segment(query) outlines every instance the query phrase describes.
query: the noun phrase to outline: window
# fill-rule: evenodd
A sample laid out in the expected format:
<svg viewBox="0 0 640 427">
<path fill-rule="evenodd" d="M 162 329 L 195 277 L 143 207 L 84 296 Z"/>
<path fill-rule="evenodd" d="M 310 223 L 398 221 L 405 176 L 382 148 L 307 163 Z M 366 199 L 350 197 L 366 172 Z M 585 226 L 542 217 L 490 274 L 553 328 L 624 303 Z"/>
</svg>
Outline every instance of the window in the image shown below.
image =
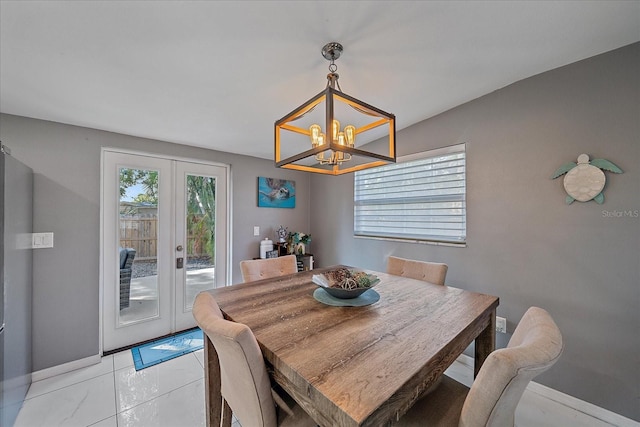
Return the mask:
<svg viewBox="0 0 640 427">
<path fill-rule="evenodd" d="M 458 244 L 466 242 L 466 215 L 465 144 L 458 145 L 399 158 L 397 163 L 356 172 L 354 180 L 354 232 L 355 236 L 376 237 L 420 241 L 443 242 Z"/>
</svg>

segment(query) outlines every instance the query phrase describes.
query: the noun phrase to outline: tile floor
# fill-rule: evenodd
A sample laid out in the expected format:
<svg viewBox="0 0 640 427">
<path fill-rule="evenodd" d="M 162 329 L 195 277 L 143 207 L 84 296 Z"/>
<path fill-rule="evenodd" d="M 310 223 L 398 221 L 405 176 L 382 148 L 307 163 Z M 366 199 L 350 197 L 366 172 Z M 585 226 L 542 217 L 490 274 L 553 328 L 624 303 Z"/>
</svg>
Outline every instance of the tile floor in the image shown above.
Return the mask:
<svg viewBox="0 0 640 427">
<path fill-rule="evenodd" d="M 200 350 L 136 372 L 130 350 L 104 357 L 99 364 L 35 382 L 31 385 L 26 399 L 15 423 L 15 427 L 91 426 L 100 427 L 193 427 L 205 425 L 204 404 L 204 352 Z M 522 398 L 516 414 L 516 422 L 519 427 L 536 426 L 577 426 L 602 427 L 610 425 L 542 397 L 528 390 Z M 452 377 L 468 385 L 472 378 L 470 368 L 459 362 L 455 362 L 446 373 Z M 234 421 L 233 427 L 241 427 L 238 422 Z"/>
<path fill-rule="evenodd" d="M 200 350 L 136 372 L 130 350 L 103 357 L 99 364 L 35 382 L 31 386 L 14 427 L 91 426 L 99 427 L 150 426 L 205 426 L 203 366 L 204 352 Z"/>
</svg>

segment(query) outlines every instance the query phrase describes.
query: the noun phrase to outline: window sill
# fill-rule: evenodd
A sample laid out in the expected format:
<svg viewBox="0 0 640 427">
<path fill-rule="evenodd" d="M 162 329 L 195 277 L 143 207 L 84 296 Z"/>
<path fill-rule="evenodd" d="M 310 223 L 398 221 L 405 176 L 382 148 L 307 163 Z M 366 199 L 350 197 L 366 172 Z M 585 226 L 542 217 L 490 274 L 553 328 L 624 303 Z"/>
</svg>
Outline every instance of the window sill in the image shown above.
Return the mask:
<svg viewBox="0 0 640 427">
<path fill-rule="evenodd" d="M 439 246 L 456 247 L 463 248 L 467 246 L 465 242 L 448 242 L 427 240 L 409 239 L 405 239 L 388 237 L 368 236 L 354 235 L 353 237 L 357 239 L 366 239 L 388 241 L 407 243 L 419 244 Z"/>
</svg>

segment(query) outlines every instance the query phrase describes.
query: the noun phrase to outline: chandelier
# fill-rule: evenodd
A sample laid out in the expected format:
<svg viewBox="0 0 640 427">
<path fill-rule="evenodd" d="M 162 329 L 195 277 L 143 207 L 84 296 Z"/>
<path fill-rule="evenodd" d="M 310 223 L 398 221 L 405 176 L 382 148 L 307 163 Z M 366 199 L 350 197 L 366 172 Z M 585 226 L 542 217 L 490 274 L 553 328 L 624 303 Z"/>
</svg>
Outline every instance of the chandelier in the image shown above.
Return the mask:
<svg viewBox="0 0 640 427">
<path fill-rule="evenodd" d="M 281 119 L 275 122 L 275 163 L 277 167 L 331 175 L 339 175 L 395 162 L 395 116 L 343 93 L 338 81 L 339 77 L 335 60 L 340 57 L 344 47 L 339 43 L 333 42 L 325 45 L 322 50 L 322 56 L 330 62 L 326 88 L 321 92 Z M 315 108 L 323 104 L 323 108 Z"/>
</svg>

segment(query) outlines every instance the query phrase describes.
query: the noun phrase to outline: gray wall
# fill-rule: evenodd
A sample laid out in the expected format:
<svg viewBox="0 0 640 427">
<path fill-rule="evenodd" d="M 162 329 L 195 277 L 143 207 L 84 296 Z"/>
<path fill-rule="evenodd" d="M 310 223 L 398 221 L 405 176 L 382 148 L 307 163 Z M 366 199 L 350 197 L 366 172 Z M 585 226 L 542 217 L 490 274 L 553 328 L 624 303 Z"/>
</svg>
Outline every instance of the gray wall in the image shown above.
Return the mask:
<svg viewBox="0 0 640 427">
<path fill-rule="evenodd" d="M 454 248 L 353 238 L 353 176 L 327 177 L 274 169 L 269 161 L 7 115 L 0 115 L 0 139 L 13 150 L 13 155 L 34 170 L 34 232 L 54 231 L 56 248 L 34 251 L 34 370 L 39 370 L 98 353 L 99 182 L 100 146 L 112 146 L 232 164 L 233 250 L 234 283 L 240 280 L 238 261 L 257 255 L 259 238 L 252 237 L 253 225 L 260 225 L 263 231 L 284 224 L 291 230 L 309 231 L 313 236 L 312 251 L 320 265 L 345 263 L 384 271 L 388 254 L 449 263 L 448 285 L 500 296 L 499 315 L 507 317 L 511 332 L 528 306 L 539 305 L 552 313 L 565 337 L 565 354 L 556 366 L 537 380 L 543 384 L 640 421 L 639 388 L 640 340 L 640 219 L 636 217 L 607 217 L 602 213 L 640 210 L 640 124 L 640 43 L 524 80 L 399 132 L 398 149 L 400 155 L 466 142 L 468 163 L 468 247 Z M 593 202 L 565 205 L 562 183 L 549 177 L 563 163 L 574 160 L 582 153 L 611 160 L 626 172 L 620 175 L 608 173 L 604 206 Z M 297 180 L 297 208 L 292 210 L 256 208 L 256 177 L 261 175 Z"/>
<path fill-rule="evenodd" d="M 325 202 L 314 204 L 311 214 L 312 234 L 319 236 L 314 242 L 314 253 L 325 264 L 344 263 L 384 271 L 388 255 L 448 263 L 448 285 L 499 296 L 498 315 L 508 318 L 508 332 L 512 331 L 528 306 L 542 306 L 555 318 L 565 338 L 565 353 L 558 363 L 535 381 L 636 420 L 640 420 L 640 219 L 636 214 L 640 209 L 640 43 L 526 79 L 398 132 L 398 153 L 402 155 L 465 142 L 467 146 L 467 248 L 457 248 L 353 238 L 353 177 L 312 177 L 311 188 L 314 197 Z M 606 172 L 605 204 L 575 202 L 566 206 L 562 180 L 549 178 L 560 165 L 575 160 L 582 153 L 612 161 L 625 171 L 619 175 Z M 509 337 L 499 333 L 499 343 L 503 346 Z M 636 216 L 614 216 L 629 210 Z"/>
<path fill-rule="evenodd" d="M 54 232 L 54 248 L 34 250 L 33 267 L 33 370 L 39 370 L 98 354 L 99 312 L 100 163 L 101 147 L 116 147 L 165 155 L 198 159 L 223 163 L 231 165 L 232 203 L 232 252 L 233 283 L 242 281 L 238 261 L 258 256 L 260 238 L 273 236 L 273 232 L 281 223 L 291 230 L 309 231 L 309 176 L 303 173 L 276 169 L 271 161 L 219 152 L 10 115 L 2 114 L 0 118 L 0 140 L 11 149 L 14 157 L 34 170 L 34 232 Z M 296 209 L 257 208 L 257 179 L 258 175 L 296 180 Z M 253 225 L 261 226 L 261 236 L 253 237 Z M 259 144 L 272 144 L 269 134 Z"/>
</svg>

